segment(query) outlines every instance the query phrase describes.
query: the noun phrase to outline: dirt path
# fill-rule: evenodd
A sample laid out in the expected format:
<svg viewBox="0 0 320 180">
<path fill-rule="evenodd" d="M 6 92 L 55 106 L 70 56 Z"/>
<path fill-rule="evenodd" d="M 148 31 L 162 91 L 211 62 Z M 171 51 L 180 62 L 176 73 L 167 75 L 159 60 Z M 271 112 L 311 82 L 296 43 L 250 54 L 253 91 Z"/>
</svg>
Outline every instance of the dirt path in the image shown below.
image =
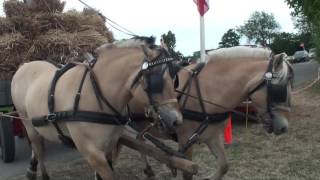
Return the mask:
<svg viewBox="0 0 320 180">
<path fill-rule="evenodd" d="M 245 128 L 245 124 L 241 122 L 234 125 L 234 137 L 238 144 L 238 146 L 227 148 L 227 155 L 230 166 L 229 171 L 225 177 L 225 180 L 247 180 L 251 179 L 258 180 L 287 180 L 319 179 L 320 175 L 319 169 L 320 165 L 320 93 L 316 94 L 309 91 L 293 96 L 293 111 L 291 116 L 289 132 L 281 136 L 276 136 L 268 134 L 257 124 L 251 122 L 248 129 Z M 137 153 L 125 148 L 120 155 L 120 159 L 116 162 L 115 169 L 117 175 L 123 180 L 135 180 L 146 179 L 142 171 L 143 164 Z M 78 160 L 64 165 L 62 164 L 58 167 L 49 167 L 49 172 L 53 180 L 88 180 L 93 179 L 93 172 L 83 160 Z M 199 179 L 215 171 L 216 161 L 205 146 L 201 145 L 196 145 L 195 160 L 200 166 L 200 173 L 194 179 Z M 176 178 L 172 178 L 169 172 L 162 168 L 158 162 L 152 160 L 152 166 L 157 174 L 156 180 L 172 179 L 181 180 L 181 175 Z M 20 180 L 25 179 L 23 175 L 9 180 Z"/>
</svg>

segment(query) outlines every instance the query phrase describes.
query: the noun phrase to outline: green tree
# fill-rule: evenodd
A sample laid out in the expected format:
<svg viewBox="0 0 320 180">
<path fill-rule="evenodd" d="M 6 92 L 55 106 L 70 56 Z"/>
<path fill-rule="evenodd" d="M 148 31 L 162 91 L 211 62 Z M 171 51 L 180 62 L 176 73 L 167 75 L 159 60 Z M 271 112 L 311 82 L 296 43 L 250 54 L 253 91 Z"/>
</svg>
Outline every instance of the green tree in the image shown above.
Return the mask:
<svg viewBox="0 0 320 180">
<path fill-rule="evenodd" d="M 293 55 L 299 45 L 300 41 L 298 35 L 292 33 L 282 32 L 280 33 L 275 34 L 273 42 L 270 45 L 270 47 L 276 54 L 284 52 L 289 55 Z"/>
<path fill-rule="evenodd" d="M 285 0 L 289 6 L 289 7 L 293 9 L 292 16 L 296 18 L 303 17 L 304 17 L 304 22 L 308 24 L 312 37 L 312 41 L 313 43 L 316 47 L 318 51 L 318 54 L 320 54 L 320 5 L 320 1 L 318 0 Z M 301 25 L 298 27 L 300 31 L 304 31 L 304 27 Z"/>
<path fill-rule="evenodd" d="M 307 33 L 311 34 L 312 32 L 312 24 L 308 21 L 307 17 L 301 14 L 298 15 L 293 17 L 293 21 L 295 29 L 298 29 L 299 33 L 302 34 L 309 34 Z"/>
<path fill-rule="evenodd" d="M 221 42 L 219 42 L 219 46 L 220 48 L 229 47 L 237 46 L 239 45 L 240 35 L 238 35 L 234 29 L 229 29 L 222 37 Z"/>
<path fill-rule="evenodd" d="M 254 12 L 250 17 L 245 23 L 244 25 L 239 27 L 237 30 L 240 34 L 245 36 L 247 37 L 249 41 L 254 41 L 254 43 L 259 44 L 269 44 L 271 43 L 275 33 L 280 29 L 280 25 L 278 23 L 275 19 L 273 14 L 269 14 L 265 12 L 261 11 L 263 12 Z"/>
<path fill-rule="evenodd" d="M 169 30 L 167 34 L 164 34 L 161 36 L 164 42 L 167 46 L 169 49 L 174 50 L 176 46 L 176 39 L 175 34 L 170 31 Z"/>
<path fill-rule="evenodd" d="M 284 52 L 288 54 L 289 55 L 293 55 L 295 51 L 300 50 L 300 48 L 299 47 L 301 42 L 305 42 L 304 43 L 306 49 L 310 49 L 312 47 L 311 42 L 311 38 L 310 33 L 304 34 L 298 34 L 283 32 L 279 33 L 277 33 L 274 35 L 274 39 L 272 43 L 269 45 L 270 47 L 276 54 Z"/>
</svg>

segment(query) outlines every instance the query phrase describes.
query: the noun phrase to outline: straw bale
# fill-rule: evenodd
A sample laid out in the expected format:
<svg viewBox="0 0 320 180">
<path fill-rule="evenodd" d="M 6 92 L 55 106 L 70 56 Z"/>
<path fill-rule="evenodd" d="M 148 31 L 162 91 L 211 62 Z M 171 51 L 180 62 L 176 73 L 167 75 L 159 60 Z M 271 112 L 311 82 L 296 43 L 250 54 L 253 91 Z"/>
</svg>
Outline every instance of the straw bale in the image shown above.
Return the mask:
<svg viewBox="0 0 320 180">
<path fill-rule="evenodd" d="M 76 34 L 72 33 L 70 33 L 60 30 L 49 30 L 48 32 L 44 34 L 37 37 L 37 38 L 34 42 L 33 46 L 28 54 L 28 59 L 39 59 L 44 60 L 51 59 L 56 61 L 59 63 L 65 63 L 63 59 L 68 58 L 75 56 L 79 50 L 76 45 L 77 39 Z"/>
<path fill-rule="evenodd" d="M 33 20 L 38 26 L 39 31 L 43 34 L 51 29 L 60 29 L 64 30 L 64 28 L 61 24 L 61 18 L 59 13 L 37 13 L 33 18 Z"/>
<path fill-rule="evenodd" d="M 3 8 L 6 15 L 6 17 L 21 16 L 26 16 L 31 14 L 31 11 L 30 11 L 25 3 L 17 0 L 8 0 L 10 1 L 5 1 L 3 4 Z"/>
<path fill-rule="evenodd" d="M 78 39 L 77 45 L 80 50 L 81 48 L 81 53 L 88 51 L 89 52 L 93 52 L 94 50 L 95 49 L 103 44 L 104 44 L 109 42 L 108 37 L 104 36 L 98 32 L 94 30 L 90 29 L 92 30 L 88 30 L 77 33 L 77 41 Z"/>
<path fill-rule="evenodd" d="M 94 15 L 98 13 L 99 13 L 99 11 L 95 9 L 89 8 L 84 8 L 82 12 L 84 15 Z"/>
<path fill-rule="evenodd" d="M 105 25 L 104 21 L 102 19 L 99 15 L 95 14 L 87 15 L 83 13 L 72 10 L 73 11 L 68 11 L 64 13 L 40 13 L 35 16 L 34 20 L 41 27 L 39 27 L 41 32 L 45 32 L 51 29 L 60 29 L 69 32 L 73 32 L 91 30 L 95 30 L 102 34 L 103 35 L 108 36 L 109 40 L 113 42 L 113 38 L 112 34 L 108 34 L 109 31 Z"/>
<path fill-rule="evenodd" d="M 10 79 L 21 63 L 36 60 L 52 60 L 58 63 L 66 63 L 71 57 L 80 56 L 85 52 L 91 52 L 102 44 L 114 41 L 112 32 L 108 30 L 105 24 L 105 20 L 97 14 L 97 11 L 87 9 L 82 12 L 78 12 L 74 10 L 62 13 L 65 3 L 58 0 L 24 0 L 24 2 L 17 0 L 9 0 L 4 2 L 4 8 L 7 18 L 0 18 L 0 79 Z"/>
<path fill-rule="evenodd" d="M 9 19 L 2 17 L 0 17 L 0 36 L 5 33 L 11 33 L 15 31 L 14 25 L 9 21 Z"/>
<path fill-rule="evenodd" d="M 50 13 L 61 12 L 59 13 L 63 12 L 64 6 L 65 8 L 65 4 L 64 0 L 62 3 L 60 0 L 26 0 L 26 3 L 30 10 L 32 10 L 34 12 L 52 12 Z"/>
<path fill-rule="evenodd" d="M 6 34 L 2 34 L 4 35 L 0 36 L 0 61 L 1 63 L 4 59 L 3 57 L 10 54 L 15 53 L 21 54 L 19 53 L 25 51 L 29 48 L 29 42 L 24 36 L 19 33 L 8 33 Z"/>
<path fill-rule="evenodd" d="M 29 16 L 14 16 L 7 19 L 13 24 L 14 28 L 14 30 L 19 32 L 25 36 L 29 39 L 32 39 L 40 33 L 40 26 L 37 21 L 33 21 L 35 20 L 31 17 Z"/>
<path fill-rule="evenodd" d="M 29 42 L 28 40 L 24 38 L 24 36 L 19 33 L 11 33 L 9 34 L 4 34 L 0 36 L 0 79 L 10 79 L 15 71 L 16 71 L 18 66 L 22 63 L 27 61 L 25 58 L 25 53 L 28 51 L 29 47 Z"/>
</svg>

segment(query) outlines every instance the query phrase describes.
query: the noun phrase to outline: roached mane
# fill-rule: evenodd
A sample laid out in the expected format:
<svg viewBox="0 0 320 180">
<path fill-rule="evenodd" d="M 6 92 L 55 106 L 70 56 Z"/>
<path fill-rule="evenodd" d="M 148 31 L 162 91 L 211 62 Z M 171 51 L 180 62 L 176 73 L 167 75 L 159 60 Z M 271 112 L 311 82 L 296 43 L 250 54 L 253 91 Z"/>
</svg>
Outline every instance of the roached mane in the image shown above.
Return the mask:
<svg viewBox="0 0 320 180">
<path fill-rule="evenodd" d="M 136 36 L 130 39 L 126 39 L 118 41 L 111 43 L 104 44 L 99 47 L 94 51 L 98 53 L 99 53 L 103 50 L 111 47 L 122 48 L 135 48 L 139 47 L 144 46 L 151 48 L 156 47 L 155 42 L 155 37 L 151 36 L 152 37 Z"/>
</svg>

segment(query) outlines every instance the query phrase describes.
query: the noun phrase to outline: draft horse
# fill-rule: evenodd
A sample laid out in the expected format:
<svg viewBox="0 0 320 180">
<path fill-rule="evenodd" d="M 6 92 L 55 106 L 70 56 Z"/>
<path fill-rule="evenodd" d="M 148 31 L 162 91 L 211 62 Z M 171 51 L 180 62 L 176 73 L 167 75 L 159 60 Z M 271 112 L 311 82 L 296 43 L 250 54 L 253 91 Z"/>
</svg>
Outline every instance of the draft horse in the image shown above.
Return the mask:
<svg viewBox="0 0 320 180">
<path fill-rule="evenodd" d="M 208 55 L 206 64 L 202 63 L 188 65 L 179 71 L 178 76 L 180 82 L 177 95 L 181 106 L 184 120 L 182 126 L 177 128 L 176 134 L 177 140 L 180 146 L 180 151 L 184 153 L 188 159 L 192 160 L 192 144 L 199 141 L 206 144 L 214 155 L 217 157 L 217 169 L 215 174 L 210 177 L 217 180 L 221 179 L 228 170 L 228 166 L 225 155 L 224 144 L 224 129 L 229 112 L 246 100 L 251 100 L 253 105 L 257 110 L 262 122 L 269 133 L 273 133 L 277 135 L 284 133 L 288 130 L 288 116 L 290 111 L 291 101 L 291 91 L 293 75 L 293 70 L 290 64 L 285 60 L 286 56 L 285 54 L 272 55 L 266 56 L 265 53 L 256 53 L 249 55 L 247 50 L 236 51 L 238 55 L 229 55 L 236 52 L 231 49 L 223 51 L 224 55 L 213 53 Z M 131 110 L 134 121 L 133 126 L 140 130 L 144 127 L 148 126 L 149 122 L 141 116 L 146 99 L 141 94 L 136 96 L 130 103 Z M 153 128 L 148 132 L 156 137 L 167 138 L 173 138 L 159 132 L 157 128 Z M 192 179 L 192 175 L 183 172 L 183 179 L 188 180 Z M 147 163 L 145 171 L 151 175 L 154 174 Z"/>
<path fill-rule="evenodd" d="M 128 119 L 126 111 L 126 105 L 133 96 L 138 86 L 142 86 L 145 91 L 152 109 L 158 114 L 164 127 L 172 131 L 182 122 L 182 116 L 175 96 L 170 65 L 173 60 L 166 50 L 154 44 L 154 38 L 136 38 L 111 44 L 105 45 L 99 49 L 98 58 L 84 64 L 69 64 L 60 69 L 50 63 L 43 61 L 35 61 L 23 64 L 15 74 L 12 80 L 12 99 L 19 115 L 23 120 L 32 148 L 32 155 L 29 169 L 27 175 L 30 180 L 36 179 L 37 166 L 39 162 L 43 180 L 49 180 L 44 161 L 43 138 L 53 141 L 74 145 L 91 166 L 98 173 L 97 178 L 107 180 L 114 180 L 114 175 L 106 159 L 117 142 Z"/>
</svg>

